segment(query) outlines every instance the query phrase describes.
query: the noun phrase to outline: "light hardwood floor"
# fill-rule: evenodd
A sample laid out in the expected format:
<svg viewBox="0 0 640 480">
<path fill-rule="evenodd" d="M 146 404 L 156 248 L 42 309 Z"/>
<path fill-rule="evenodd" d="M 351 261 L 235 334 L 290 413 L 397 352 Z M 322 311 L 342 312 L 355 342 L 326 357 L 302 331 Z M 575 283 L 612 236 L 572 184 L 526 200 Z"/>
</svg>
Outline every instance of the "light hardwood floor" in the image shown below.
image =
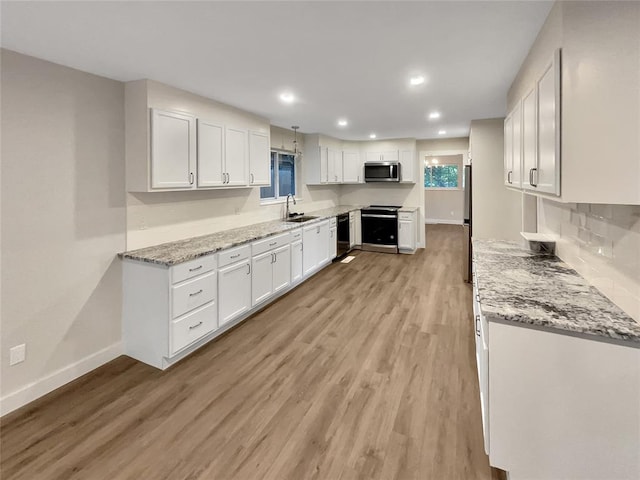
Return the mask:
<svg viewBox="0 0 640 480">
<path fill-rule="evenodd" d="M 164 373 L 123 356 L 1 420 L 1 479 L 13 479 L 207 479 L 293 479 L 391 479 L 476 480 L 501 478 L 489 465 L 484 453 L 475 363 L 470 287 L 461 280 L 461 226 L 428 226 L 426 249 L 412 256 L 357 252 L 351 264 L 335 263 L 255 316 Z"/>
</svg>

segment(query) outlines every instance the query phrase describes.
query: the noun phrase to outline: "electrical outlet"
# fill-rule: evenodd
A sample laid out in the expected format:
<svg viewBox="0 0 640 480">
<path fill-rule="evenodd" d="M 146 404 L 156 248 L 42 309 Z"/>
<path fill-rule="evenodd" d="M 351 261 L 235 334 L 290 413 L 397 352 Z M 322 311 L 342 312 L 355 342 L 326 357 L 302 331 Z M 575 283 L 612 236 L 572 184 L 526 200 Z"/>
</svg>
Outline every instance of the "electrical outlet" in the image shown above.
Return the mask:
<svg viewBox="0 0 640 480">
<path fill-rule="evenodd" d="M 10 351 L 10 366 L 12 366 L 25 361 L 26 353 L 26 344 L 22 344 L 11 348 Z"/>
</svg>

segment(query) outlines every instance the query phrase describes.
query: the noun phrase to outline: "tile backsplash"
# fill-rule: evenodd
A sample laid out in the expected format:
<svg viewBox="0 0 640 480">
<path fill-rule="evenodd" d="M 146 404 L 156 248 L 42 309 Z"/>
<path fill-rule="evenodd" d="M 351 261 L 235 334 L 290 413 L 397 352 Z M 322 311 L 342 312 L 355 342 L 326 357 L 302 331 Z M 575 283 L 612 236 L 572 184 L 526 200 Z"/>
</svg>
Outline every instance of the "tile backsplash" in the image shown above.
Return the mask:
<svg viewBox="0 0 640 480">
<path fill-rule="evenodd" d="M 538 231 L 542 233 L 551 233 L 559 236 L 556 248 L 556 254 L 638 322 L 640 322 L 640 206 L 626 205 L 580 204 L 564 204 L 545 199 L 538 199 Z"/>
</svg>

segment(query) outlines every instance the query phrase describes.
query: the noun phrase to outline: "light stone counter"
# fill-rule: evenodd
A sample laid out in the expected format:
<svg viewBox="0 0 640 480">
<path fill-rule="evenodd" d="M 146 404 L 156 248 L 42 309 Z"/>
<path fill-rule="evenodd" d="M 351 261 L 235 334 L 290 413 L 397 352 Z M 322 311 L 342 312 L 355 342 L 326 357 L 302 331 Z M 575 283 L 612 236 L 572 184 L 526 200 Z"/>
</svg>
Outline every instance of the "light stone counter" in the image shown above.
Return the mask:
<svg viewBox="0 0 640 480">
<path fill-rule="evenodd" d="M 640 348 L 640 324 L 624 312 L 585 280 L 573 269 L 553 255 L 537 253 L 527 250 L 512 242 L 473 239 L 473 244 L 475 272 L 482 313 L 489 319 L 518 323 L 616 340 L 622 340 Z"/>
<path fill-rule="evenodd" d="M 338 206 L 330 208 L 308 212 L 304 215 L 319 217 L 316 219 L 302 223 L 285 222 L 284 220 L 275 220 L 219 232 L 211 234 L 120 253 L 120 258 L 169 266 L 178 264 L 222 250 L 248 243 L 262 238 L 292 230 L 321 221 L 328 218 L 352 211 L 360 210 L 361 206 Z"/>
</svg>

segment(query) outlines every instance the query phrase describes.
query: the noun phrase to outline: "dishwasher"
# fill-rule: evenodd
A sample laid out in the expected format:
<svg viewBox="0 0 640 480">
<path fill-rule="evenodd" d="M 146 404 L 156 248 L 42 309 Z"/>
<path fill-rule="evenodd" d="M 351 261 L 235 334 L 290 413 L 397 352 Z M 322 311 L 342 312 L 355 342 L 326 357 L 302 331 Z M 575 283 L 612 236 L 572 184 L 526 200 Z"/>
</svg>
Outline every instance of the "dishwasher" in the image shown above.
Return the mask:
<svg viewBox="0 0 640 480">
<path fill-rule="evenodd" d="M 337 216 L 337 257 L 335 258 L 340 258 L 350 251 L 350 229 L 349 214 L 345 213 Z"/>
</svg>

